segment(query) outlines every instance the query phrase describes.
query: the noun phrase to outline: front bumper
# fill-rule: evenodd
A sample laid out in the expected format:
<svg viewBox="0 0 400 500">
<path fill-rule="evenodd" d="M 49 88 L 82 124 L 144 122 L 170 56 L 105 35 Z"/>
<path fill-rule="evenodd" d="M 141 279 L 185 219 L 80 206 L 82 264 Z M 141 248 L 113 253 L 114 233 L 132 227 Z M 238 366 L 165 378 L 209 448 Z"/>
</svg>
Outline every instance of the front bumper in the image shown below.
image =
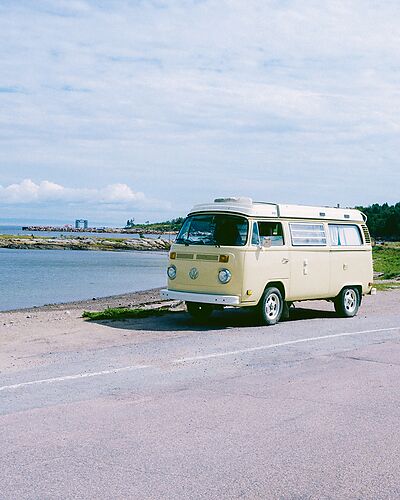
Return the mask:
<svg viewBox="0 0 400 500">
<path fill-rule="evenodd" d="M 240 296 L 226 295 L 210 294 L 189 292 L 185 292 L 177 291 L 166 289 L 162 289 L 160 293 L 161 297 L 165 299 L 182 300 L 182 301 L 193 302 L 222 305 L 231 306 L 239 305 L 240 301 Z"/>
</svg>

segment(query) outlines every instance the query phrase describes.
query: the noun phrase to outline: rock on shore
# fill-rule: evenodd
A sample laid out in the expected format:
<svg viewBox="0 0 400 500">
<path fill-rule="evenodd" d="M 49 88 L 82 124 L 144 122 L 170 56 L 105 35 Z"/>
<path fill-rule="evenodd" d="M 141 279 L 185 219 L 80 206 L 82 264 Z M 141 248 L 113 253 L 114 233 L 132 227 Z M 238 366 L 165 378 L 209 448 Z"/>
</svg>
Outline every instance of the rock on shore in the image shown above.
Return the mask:
<svg viewBox="0 0 400 500">
<path fill-rule="evenodd" d="M 162 239 L 143 238 L 137 239 L 122 239 L 112 238 L 90 237 L 56 238 L 48 237 L 8 236 L 4 235 L 0 237 L 0 248 L 19 249 L 38 249 L 45 250 L 49 249 L 70 250 L 101 250 L 108 251 L 113 250 L 117 251 L 128 250 L 135 250 L 168 251 L 171 245 L 169 241 Z"/>
</svg>

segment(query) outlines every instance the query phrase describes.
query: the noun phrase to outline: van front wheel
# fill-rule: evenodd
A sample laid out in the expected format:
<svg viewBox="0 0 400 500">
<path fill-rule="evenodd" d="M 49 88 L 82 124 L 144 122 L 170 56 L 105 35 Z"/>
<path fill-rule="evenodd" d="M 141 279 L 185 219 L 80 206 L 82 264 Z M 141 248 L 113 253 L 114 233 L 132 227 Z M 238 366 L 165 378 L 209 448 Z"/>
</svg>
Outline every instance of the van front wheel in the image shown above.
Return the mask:
<svg viewBox="0 0 400 500">
<path fill-rule="evenodd" d="M 213 311 L 213 306 L 209 304 L 200 303 L 192 302 L 186 302 L 186 307 L 188 312 L 195 320 L 200 321 L 206 321 L 211 315 Z"/>
<path fill-rule="evenodd" d="M 349 287 L 345 287 L 339 294 L 334 301 L 335 310 L 339 316 L 344 317 L 353 317 L 357 314 L 360 304 L 360 298 L 359 291 L 355 288 Z"/>
<path fill-rule="evenodd" d="M 270 287 L 265 290 L 263 297 L 260 304 L 260 313 L 261 319 L 263 324 L 268 325 L 273 325 L 277 323 L 281 318 L 284 304 L 282 296 L 279 290 L 274 287 Z"/>
</svg>

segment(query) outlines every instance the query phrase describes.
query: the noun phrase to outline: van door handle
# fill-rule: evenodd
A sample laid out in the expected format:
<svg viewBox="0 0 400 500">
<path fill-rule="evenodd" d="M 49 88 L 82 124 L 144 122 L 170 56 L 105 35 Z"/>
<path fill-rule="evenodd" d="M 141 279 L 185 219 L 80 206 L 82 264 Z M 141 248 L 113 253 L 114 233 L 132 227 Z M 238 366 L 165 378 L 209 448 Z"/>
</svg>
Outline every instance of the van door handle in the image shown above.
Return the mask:
<svg viewBox="0 0 400 500">
<path fill-rule="evenodd" d="M 283 264 L 285 264 L 289 262 L 289 259 L 287 258 L 283 258 L 282 261 Z"/>
</svg>

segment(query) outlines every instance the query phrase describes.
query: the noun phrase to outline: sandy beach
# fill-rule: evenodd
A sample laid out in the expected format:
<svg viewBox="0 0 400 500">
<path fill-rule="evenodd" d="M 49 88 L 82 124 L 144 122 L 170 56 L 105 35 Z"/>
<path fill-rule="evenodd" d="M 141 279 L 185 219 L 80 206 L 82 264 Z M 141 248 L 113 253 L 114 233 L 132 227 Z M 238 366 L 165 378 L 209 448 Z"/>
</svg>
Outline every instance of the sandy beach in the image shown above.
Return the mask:
<svg viewBox="0 0 400 500">
<path fill-rule="evenodd" d="M 150 290 L 82 301 L 78 301 L 10 311 L 0 312 L 0 373 L 46 364 L 48 355 L 58 352 L 76 351 L 87 348 L 97 348 L 126 343 L 128 335 L 126 331 L 113 329 L 111 334 L 110 329 L 98 323 L 85 321 L 82 317 L 83 311 L 103 310 L 108 307 L 137 307 L 175 304 L 170 301 L 162 301 L 159 294 L 160 288 Z"/>
</svg>

